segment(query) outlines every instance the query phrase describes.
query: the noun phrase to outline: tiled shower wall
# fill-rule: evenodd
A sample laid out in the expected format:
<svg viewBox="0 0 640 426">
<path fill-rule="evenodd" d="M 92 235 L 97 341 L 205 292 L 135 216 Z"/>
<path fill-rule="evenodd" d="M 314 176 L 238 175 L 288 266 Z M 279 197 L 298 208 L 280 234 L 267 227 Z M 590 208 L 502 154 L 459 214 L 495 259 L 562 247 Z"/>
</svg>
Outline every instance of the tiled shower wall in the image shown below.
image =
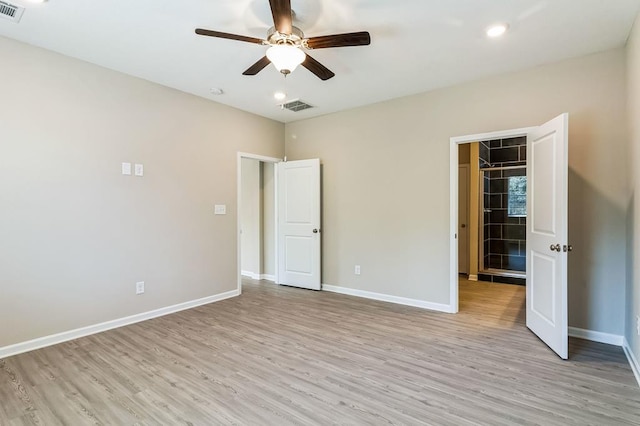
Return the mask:
<svg viewBox="0 0 640 426">
<path fill-rule="evenodd" d="M 507 170 L 490 170 L 495 167 L 520 166 L 526 166 L 526 137 L 513 138 L 480 142 L 479 152 L 481 169 L 485 170 L 483 183 L 484 187 L 484 264 L 485 268 L 509 270 L 517 272 L 524 272 L 526 267 L 526 217 L 508 217 L 508 178 L 512 176 L 526 176 L 526 168 Z"/>
</svg>

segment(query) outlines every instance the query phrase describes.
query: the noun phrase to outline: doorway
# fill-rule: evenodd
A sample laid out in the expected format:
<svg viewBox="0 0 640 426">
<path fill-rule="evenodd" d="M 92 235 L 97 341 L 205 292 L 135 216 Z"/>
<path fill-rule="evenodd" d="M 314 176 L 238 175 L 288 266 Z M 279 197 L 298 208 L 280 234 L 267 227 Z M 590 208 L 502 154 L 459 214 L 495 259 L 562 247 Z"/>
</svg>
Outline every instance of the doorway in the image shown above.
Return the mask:
<svg viewBox="0 0 640 426">
<path fill-rule="evenodd" d="M 514 137 L 466 143 L 458 145 L 459 154 L 458 197 L 458 274 L 463 274 L 471 281 L 479 281 L 522 285 L 526 285 L 526 137 Z"/>
<path fill-rule="evenodd" d="M 275 165 L 280 159 L 245 153 L 238 153 L 237 166 L 238 190 L 237 197 L 238 209 L 237 216 L 238 238 L 238 290 L 242 290 L 242 277 L 256 280 L 277 281 L 277 249 L 276 232 L 277 228 L 276 205 L 276 182 Z"/>
<path fill-rule="evenodd" d="M 269 280 L 279 284 L 315 290 L 321 290 L 320 160 L 314 159 L 291 161 L 245 153 L 237 153 L 237 288 L 241 294 L 243 276 L 255 279 Z"/>
<path fill-rule="evenodd" d="M 482 146 L 481 141 L 492 141 L 515 138 L 525 138 L 537 127 L 525 128 L 458 137 L 451 139 L 450 151 L 451 167 L 450 191 L 451 213 L 457 216 L 459 212 L 458 200 L 459 192 L 458 167 L 465 162 L 469 164 L 469 244 L 469 272 L 467 277 L 468 281 L 477 281 L 485 270 L 485 254 L 490 254 L 490 242 L 485 250 L 484 234 L 491 231 L 490 226 L 485 232 L 484 227 L 491 224 L 490 217 L 485 218 L 485 210 L 485 205 L 490 205 L 489 194 L 485 194 L 485 187 L 489 190 L 492 182 L 484 180 L 484 173 L 491 169 L 482 161 L 488 159 L 488 155 L 480 152 Z M 458 237 L 461 225 L 456 221 L 452 221 L 451 230 L 453 238 L 450 251 L 451 258 L 450 269 L 450 290 L 451 312 L 459 312 L 459 292 Z M 457 166 L 454 173 L 454 164 Z"/>
<path fill-rule="evenodd" d="M 451 219 L 450 262 L 450 309 L 455 313 L 459 310 L 458 249 L 458 172 L 459 145 L 471 142 L 500 140 L 526 137 L 526 178 L 529 184 L 527 191 L 522 191 L 522 175 L 513 175 L 514 200 L 525 198 L 521 203 L 526 205 L 526 250 L 525 254 L 526 276 L 526 326 L 563 359 L 568 359 L 567 255 L 572 248 L 568 241 L 568 165 L 569 115 L 564 113 L 537 127 L 450 138 L 450 205 Z M 510 176 L 504 176 L 505 170 L 515 170 L 517 163 L 511 167 L 502 167 L 496 180 L 502 187 L 500 210 L 507 217 L 513 212 L 511 219 L 519 221 L 523 206 L 509 202 L 509 194 L 505 194 Z M 483 183 L 481 189 L 491 185 L 491 174 Z M 490 204 L 490 194 L 483 194 L 483 204 Z M 499 224 L 500 234 L 495 236 L 501 237 L 507 223 Z M 484 220 L 486 214 L 491 222 L 490 212 L 482 212 Z M 500 259 L 500 268 L 504 269 L 504 259 Z M 500 256 L 509 256 L 508 252 Z"/>
<path fill-rule="evenodd" d="M 526 136 L 466 143 L 458 145 L 458 241 L 459 306 L 461 311 L 493 326 L 498 322 L 509 327 L 525 325 L 525 287 L 513 288 L 513 284 L 524 286 L 526 282 L 526 173 Z"/>
</svg>

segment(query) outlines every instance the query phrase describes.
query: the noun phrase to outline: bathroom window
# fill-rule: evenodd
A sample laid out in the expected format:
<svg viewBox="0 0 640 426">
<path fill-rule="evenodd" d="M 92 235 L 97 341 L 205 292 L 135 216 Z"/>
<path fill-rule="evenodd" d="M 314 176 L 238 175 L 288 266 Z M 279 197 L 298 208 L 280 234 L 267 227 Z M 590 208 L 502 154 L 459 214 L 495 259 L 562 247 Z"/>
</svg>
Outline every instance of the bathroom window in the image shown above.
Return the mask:
<svg viewBox="0 0 640 426">
<path fill-rule="evenodd" d="M 513 176 L 508 178 L 508 217 L 526 217 L 526 189 L 527 185 L 526 176 Z"/>
</svg>

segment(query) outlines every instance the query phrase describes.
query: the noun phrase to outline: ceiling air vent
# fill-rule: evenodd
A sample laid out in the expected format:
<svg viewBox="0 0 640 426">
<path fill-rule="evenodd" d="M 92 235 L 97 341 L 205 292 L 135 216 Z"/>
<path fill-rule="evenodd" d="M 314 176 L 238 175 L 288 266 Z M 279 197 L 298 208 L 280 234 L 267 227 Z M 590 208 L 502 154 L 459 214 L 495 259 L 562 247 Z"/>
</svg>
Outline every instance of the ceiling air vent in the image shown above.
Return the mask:
<svg viewBox="0 0 640 426">
<path fill-rule="evenodd" d="M 306 103 L 300 100 L 293 100 L 286 103 L 279 105 L 283 108 L 294 112 L 297 112 L 312 108 L 314 108 L 313 106 Z"/>
<path fill-rule="evenodd" d="M 24 12 L 24 8 L 5 2 L 0 0 L 0 18 L 8 19 L 14 22 L 19 22 Z"/>
</svg>

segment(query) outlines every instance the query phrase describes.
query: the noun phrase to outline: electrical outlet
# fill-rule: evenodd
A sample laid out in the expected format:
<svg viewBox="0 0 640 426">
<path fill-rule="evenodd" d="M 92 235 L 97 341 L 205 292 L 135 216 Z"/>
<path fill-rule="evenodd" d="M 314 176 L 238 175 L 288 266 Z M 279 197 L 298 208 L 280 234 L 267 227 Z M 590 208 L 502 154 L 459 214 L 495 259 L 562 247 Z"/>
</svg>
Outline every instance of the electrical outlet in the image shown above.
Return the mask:
<svg viewBox="0 0 640 426">
<path fill-rule="evenodd" d="M 145 283 L 143 282 L 137 282 L 136 285 L 136 295 L 143 294 L 145 290 Z"/>
<path fill-rule="evenodd" d="M 355 275 L 360 275 L 361 273 L 361 269 L 360 265 L 355 265 Z"/>
</svg>

